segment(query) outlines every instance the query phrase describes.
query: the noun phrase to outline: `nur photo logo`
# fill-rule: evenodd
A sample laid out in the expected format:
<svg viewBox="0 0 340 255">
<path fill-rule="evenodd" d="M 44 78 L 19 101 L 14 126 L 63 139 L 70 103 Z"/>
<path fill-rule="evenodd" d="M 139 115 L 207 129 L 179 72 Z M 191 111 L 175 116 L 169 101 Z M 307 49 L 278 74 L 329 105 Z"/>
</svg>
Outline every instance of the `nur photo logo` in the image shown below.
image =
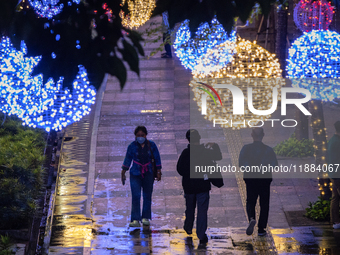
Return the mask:
<svg viewBox="0 0 340 255">
<path fill-rule="evenodd" d="M 197 103 L 200 109 L 201 114 L 207 119 L 213 122 L 213 126 L 220 125 L 223 127 L 239 128 L 244 127 L 262 127 L 265 122 L 270 122 L 273 128 L 276 122 L 280 122 L 283 127 L 294 127 L 299 123 L 294 119 L 281 119 L 287 116 L 287 108 L 290 105 L 302 112 L 303 115 L 310 116 L 311 114 L 304 104 L 309 102 L 312 98 L 309 90 L 302 88 L 284 87 L 285 79 L 258 79 L 226 79 L 223 84 L 220 78 L 217 82 L 212 83 L 196 81 L 191 83 L 194 94 L 194 99 Z M 280 118 L 271 118 L 271 115 L 278 110 L 278 106 L 281 106 L 280 114 Z M 217 104 L 217 98 L 220 104 Z"/>
</svg>

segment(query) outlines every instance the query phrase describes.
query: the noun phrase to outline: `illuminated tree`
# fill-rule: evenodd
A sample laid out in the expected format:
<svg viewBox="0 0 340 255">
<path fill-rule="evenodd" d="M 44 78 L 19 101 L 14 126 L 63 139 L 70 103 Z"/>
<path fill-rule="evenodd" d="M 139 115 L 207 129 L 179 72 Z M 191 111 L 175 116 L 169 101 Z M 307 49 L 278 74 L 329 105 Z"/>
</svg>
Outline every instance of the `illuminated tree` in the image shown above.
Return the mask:
<svg viewBox="0 0 340 255">
<path fill-rule="evenodd" d="M 60 130 L 73 122 L 78 121 L 91 110 L 91 106 L 95 101 L 96 90 L 91 86 L 85 68 L 79 65 L 79 71 L 73 82 L 73 90 L 65 89 L 62 88 L 63 78 L 60 78 L 55 84 L 51 77 L 44 86 L 42 75 L 32 76 L 33 70 L 38 64 L 42 57 L 25 57 L 27 50 L 26 45 L 22 43 L 20 51 L 15 50 L 8 38 L 3 38 L 0 42 L 0 102 L 1 100 L 0 110 L 5 113 L 17 115 L 23 122 L 24 125 L 43 128 L 47 131 L 54 130 Z"/>
<path fill-rule="evenodd" d="M 322 165 L 326 163 L 326 157 L 327 143 L 326 130 L 324 121 L 322 101 L 332 101 L 340 96 L 340 35 L 335 32 L 319 30 L 314 30 L 296 39 L 289 50 L 289 54 L 287 70 L 288 75 L 292 80 L 292 86 L 306 88 L 311 92 L 313 101 L 310 101 L 311 123 L 313 133 L 316 165 Z M 320 176 L 320 191 L 323 198 L 330 198 L 329 180 L 325 174 Z"/>
<path fill-rule="evenodd" d="M 198 75 L 203 77 L 207 75 L 211 72 L 220 70 L 222 68 L 232 60 L 232 56 L 235 52 L 236 33 L 233 31 L 229 37 L 221 24 L 216 19 L 212 19 L 211 24 L 206 23 L 202 24 L 198 29 L 194 38 L 191 38 L 189 27 L 189 19 L 182 23 L 177 32 L 174 44 L 175 52 L 184 67 L 190 69 L 194 75 Z M 221 43 L 224 43 L 224 47 L 219 47 L 217 52 L 212 52 L 213 49 Z"/>
<path fill-rule="evenodd" d="M 118 78 L 122 87 L 126 81 L 127 72 L 124 61 L 128 64 L 131 70 L 139 74 L 139 55 L 145 55 L 140 43 L 143 38 L 135 31 L 128 29 L 123 26 L 120 14 L 123 10 L 125 15 L 131 16 L 128 5 L 122 5 L 122 0 L 23 0 L 18 4 L 18 0 L 0 0 L 0 35 L 9 37 L 17 50 L 20 48 L 20 44 L 23 39 L 28 46 L 28 56 L 42 56 L 42 60 L 34 70 L 33 75 L 43 74 L 45 84 L 50 76 L 57 81 L 60 76 L 64 76 L 64 86 L 72 88 L 72 82 L 78 71 L 78 65 L 82 65 L 87 69 L 91 83 L 98 89 L 105 74 L 108 73 Z M 236 17 L 245 22 L 248 18 L 256 1 L 251 1 L 215 0 L 209 1 L 187 0 L 158 0 L 153 15 L 157 16 L 167 10 L 169 14 L 169 23 L 171 29 L 178 23 L 188 19 L 190 23 L 189 28 L 193 34 L 202 23 L 209 22 L 216 16 L 226 31 L 231 32 Z M 35 10 L 32 6 L 40 2 L 50 3 L 52 7 L 61 8 L 60 14 L 41 15 L 37 4 Z M 275 0 L 259 1 L 263 15 L 268 14 Z"/>
<path fill-rule="evenodd" d="M 27 46 L 27 56 L 43 56 L 31 75 L 43 74 L 44 84 L 51 76 L 55 81 L 64 76 L 64 86 L 73 89 L 72 83 L 78 72 L 78 65 L 82 65 L 87 69 L 91 83 L 98 89 L 106 72 L 119 78 L 121 86 L 125 85 L 127 72 L 123 62 L 127 63 L 131 70 L 139 74 L 139 59 L 138 54 L 145 55 L 140 43 L 142 39 L 139 33 L 124 27 L 119 14 L 123 7 L 120 0 L 99 1 L 95 0 L 82 1 L 78 0 L 23 0 L 18 4 L 18 0 L 0 1 L 0 35 L 9 37 L 15 48 L 19 50 L 21 41 L 25 42 Z"/>
</svg>

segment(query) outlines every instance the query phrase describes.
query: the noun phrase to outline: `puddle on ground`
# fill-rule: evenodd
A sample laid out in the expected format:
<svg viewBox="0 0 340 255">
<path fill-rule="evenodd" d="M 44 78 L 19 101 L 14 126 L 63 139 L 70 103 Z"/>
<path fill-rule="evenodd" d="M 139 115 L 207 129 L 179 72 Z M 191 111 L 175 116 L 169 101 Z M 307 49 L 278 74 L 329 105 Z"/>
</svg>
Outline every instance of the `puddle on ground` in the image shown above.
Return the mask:
<svg viewBox="0 0 340 255">
<path fill-rule="evenodd" d="M 312 254 L 340 254 L 340 231 L 331 229 L 331 226 L 299 227 L 294 227 L 291 229 L 272 229 L 272 234 L 278 253 Z"/>
</svg>

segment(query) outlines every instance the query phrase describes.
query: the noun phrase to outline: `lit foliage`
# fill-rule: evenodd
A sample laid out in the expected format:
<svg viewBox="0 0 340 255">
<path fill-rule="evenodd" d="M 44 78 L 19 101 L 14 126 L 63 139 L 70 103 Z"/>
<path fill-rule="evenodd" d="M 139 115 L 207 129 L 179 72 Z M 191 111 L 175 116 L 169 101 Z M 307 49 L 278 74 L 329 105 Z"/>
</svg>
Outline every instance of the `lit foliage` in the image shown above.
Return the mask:
<svg viewBox="0 0 340 255">
<path fill-rule="evenodd" d="M 331 202 L 329 199 L 323 199 L 322 197 L 318 197 L 318 200 L 314 202 L 310 202 L 308 203 L 308 207 L 306 208 L 306 212 L 305 216 L 312 219 L 316 221 L 328 221 L 330 220 Z"/>
<path fill-rule="evenodd" d="M 233 60 L 222 69 L 209 75 L 214 78 L 204 79 L 194 79 L 190 84 L 194 93 L 195 99 L 201 111 L 201 97 L 205 92 L 198 88 L 203 86 L 196 82 L 205 82 L 215 88 L 218 93 L 222 98 L 223 106 L 216 104 L 216 106 L 208 96 L 207 101 L 207 115 L 204 117 L 210 121 L 217 119 L 223 119 L 228 120 L 228 123 L 219 126 L 237 129 L 248 127 L 248 124 L 256 126 L 258 121 L 263 121 L 270 118 L 272 115 L 256 115 L 251 112 L 245 107 L 245 115 L 233 115 L 233 101 L 231 92 L 227 89 L 221 89 L 214 87 L 215 84 L 233 84 L 242 90 L 246 103 L 248 98 L 247 93 L 248 87 L 253 89 L 253 107 L 258 110 L 266 110 L 271 109 L 273 102 L 273 88 L 277 88 L 279 101 L 280 97 L 280 89 L 285 83 L 281 76 L 281 70 L 278 60 L 275 56 L 258 45 L 249 41 L 242 39 L 238 39 L 236 46 L 236 53 L 233 57 Z M 233 125 L 229 124 L 232 119 Z M 219 47 L 223 47 L 222 43 Z"/>
<path fill-rule="evenodd" d="M 129 14 L 125 14 L 123 10 L 120 12 L 120 16 L 122 19 L 122 24 L 123 26 L 131 29 L 133 28 L 137 28 L 141 26 L 147 22 L 150 18 L 154 9 L 156 4 L 155 0 L 123 0 L 121 5 L 127 4 L 129 12 Z"/>
<path fill-rule="evenodd" d="M 192 39 L 189 29 L 189 21 L 187 20 L 182 23 L 176 34 L 176 38 L 174 44 L 175 52 L 181 61 L 185 68 L 188 68 L 197 76 L 203 77 L 214 71 L 218 71 L 220 69 L 232 60 L 232 55 L 236 52 L 234 52 L 236 37 L 234 32 L 232 32 L 230 38 L 221 24 L 214 18 L 211 23 L 212 24 L 205 23 L 198 28 L 195 38 Z M 224 46 L 217 50 L 212 49 L 223 42 Z"/>
<path fill-rule="evenodd" d="M 299 78 L 292 80 L 292 86 L 306 88 L 311 92 L 313 98 L 325 101 L 331 101 L 340 96 L 340 80 L 336 79 L 340 77 L 340 35 L 334 31 L 313 30 L 312 32 L 306 33 L 294 41 L 289 51 L 287 70 L 289 78 Z M 301 80 L 300 78 L 305 78 Z"/>
<path fill-rule="evenodd" d="M 315 1 L 311 0 L 301 0 L 294 9 L 294 21 L 296 25 L 300 30 L 304 32 L 308 32 L 314 30 L 327 30 L 329 26 L 332 21 L 334 10 L 330 3 L 325 0 L 319 0 Z"/>
<path fill-rule="evenodd" d="M 61 2 L 61 4 L 59 4 L 59 0 L 28 0 L 29 3 L 35 11 L 39 17 L 47 18 L 50 19 L 61 12 L 64 6 Z"/>
<path fill-rule="evenodd" d="M 25 44 L 21 43 L 21 50 L 17 51 L 13 49 L 10 40 L 7 38 L 3 38 L 0 42 L 0 104 L 1 102 L 0 109 L 1 111 L 8 114 L 18 114 L 23 111 L 36 111 L 34 104 L 35 104 L 31 99 L 29 102 L 25 102 L 26 105 L 24 107 L 20 104 L 20 100 L 18 97 L 16 88 L 22 87 L 21 93 L 26 94 L 27 89 L 30 90 L 30 85 L 31 79 L 30 74 L 32 73 L 33 69 L 40 61 L 41 57 L 25 57 L 27 50 Z M 29 95 L 24 99 L 29 99 Z"/>
<path fill-rule="evenodd" d="M 294 133 L 290 138 L 281 142 L 274 147 L 273 148 L 274 152 L 279 156 L 290 157 L 300 157 L 298 158 L 305 157 L 309 157 L 313 156 L 314 153 L 313 140 L 306 139 L 298 140 L 295 135 Z"/>
<path fill-rule="evenodd" d="M 119 13 L 122 9 L 121 1 L 114 1 L 98 0 L 94 1 L 74 0 L 59 0 L 58 5 L 64 4 L 61 12 L 50 19 L 42 17 L 36 13 L 27 0 L 23 0 L 18 5 L 18 1 L 0 1 L 0 34 L 8 36 L 16 49 L 20 49 L 20 42 L 24 40 L 28 48 L 27 56 L 43 56 L 39 63 L 34 69 L 32 75 L 43 74 L 44 85 L 51 76 L 56 82 L 60 76 L 64 77 L 63 86 L 72 90 L 72 83 L 78 72 L 78 64 L 83 65 L 88 72 L 92 85 L 99 88 L 106 73 L 117 77 L 122 88 L 127 78 L 126 66 L 139 75 L 139 54 L 144 55 L 141 43 L 143 39 L 139 33 L 123 27 Z M 47 3 L 53 0 L 37 0 L 41 2 Z M 118 41 L 122 43 L 117 47 Z"/>
<path fill-rule="evenodd" d="M 28 226 L 34 216 L 39 204 L 38 199 L 41 198 L 41 191 L 45 183 L 44 178 L 46 171 L 42 166 L 46 160 L 44 156 L 44 150 L 46 143 L 46 133 L 41 130 L 34 130 L 23 127 L 20 122 L 14 116 L 10 117 L 7 116 L 4 122 L 4 115 L 0 114 L 2 124 L 0 127 L 0 214 L 1 216 L 0 229 L 21 229 Z M 13 254 L 12 252 L 8 253 L 3 252 L 2 240 L 0 243 L 0 255 Z"/>
<path fill-rule="evenodd" d="M 60 130 L 73 122 L 78 121 L 91 110 L 91 106 L 95 101 L 96 90 L 89 83 L 86 71 L 83 66 L 79 66 L 79 71 L 77 76 L 73 83 L 72 94 L 69 89 L 62 90 L 63 77 L 55 84 L 52 78 L 49 78 L 47 83 L 43 86 L 43 75 L 31 76 L 34 68 L 39 62 L 42 57 L 34 57 L 26 58 L 25 56 L 27 51 L 26 46 L 23 42 L 20 51 L 16 51 L 11 44 L 9 38 L 2 38 L 0 45 L 0 97 L 1 103 L 0 110 L 11 115 L 15 114 L 22 120 L 24 125 L 43 128 L 47 131 L 54 130 Z"/>
<path fill-rule="evenodd" d="M 64 5 L 63 3 L 59 3 L 59 0 L 28 0 L 29 3 L 35 11 L 39 17 L 50 19 L 51 19 L 56 15 L 62 12 Z M 79 4 L 80 0 L 72 0 L 68 1 L 68 5 L 72 5 L 72 2 L 78 4 Z"/>
</svg>

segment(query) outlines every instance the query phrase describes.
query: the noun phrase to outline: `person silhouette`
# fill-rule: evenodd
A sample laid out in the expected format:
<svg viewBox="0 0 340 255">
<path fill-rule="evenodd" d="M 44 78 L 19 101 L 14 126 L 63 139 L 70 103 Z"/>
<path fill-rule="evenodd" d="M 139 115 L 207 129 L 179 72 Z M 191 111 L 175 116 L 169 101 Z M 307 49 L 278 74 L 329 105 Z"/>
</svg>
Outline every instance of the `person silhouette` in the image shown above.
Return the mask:
<svg viewBox="0 0 340 255">
<path fill-rule="evenodd" d="M 151 162 L 153 154 L 156 162 L 157 172 L 157 180 L 160 181 L 162 173 L 161 172 L 162 167 L 160 155 L 156 144 L 152 141 L 147 139 L 146 137 L 148 133 L 145 126 L 137 126 L 134 132 L 135 136 L 135 140 L 128 146 L 125 158 L 122 166 L 121 177 L 122 184 L 125 185 L 126 178 L 125 173 L 130 169 L 130 183 L 132 197 L 131 220 L 129 224 L 130 227 L 140 227 L 140 221 L 142 221 L 143 226 L 150 226 L 151 212 L 152 196 L 154 180 L 154 175 Z M 141 198 L 141 190 L 143 190 L 143 203 L 142 216 L 141 213 L 140 202 Z M 131 162 L 133 166 L 130 168 Z"/>
<path fill-rule="evenodd" d="M 272 175 L 269 171 L 264 174 L 261 172 L 244 172 L 244 180 L 246 184 L 246 195 L 247 193 L 246 207 L 249 223 L 245 234 L 250 235 L 253 233 L 256 223 L 255 216 L 255 209 L 258 197 L 260 198 L 260 212 L 258 226 L 258 236 L 264 236 L 267 234 L 266 229 L 269 213 L 270 185 L 272 181 Z M 253 143 L 244 145 L 240 152 L 239 159 L 239 166 L 242 170 L 253 166 L 268 165 L 274 167 L 278 165 L 276 155 L 272 148 L 266 145 L 262 142 L 264 135 L 263 127 L 252 128 L 251 135 L 253 139 Z"/>
<path fill-rule="evenodd" d="M 332 184 L 332 195 L 330 212 L 331 220 L 334 229 L 340 229 L 339 205 L 340 199 L 340 176 L 339 172 L 334 170 L 336 168 L 336 164 L 340 164 L 340 121 L 336 121 L 334 125 L 336 133 L 333 136 L 328 142 L 327 147 L 327 162 L 329 166 L 328 168 L 333 170 L 328 172 L 329 178 L 331 178 Z"/>
<path fill-rule="evenodd" d="M 208 238 L 206 234 L 208 217 L 207 215 L 209 204 L 209 198 L 210 200 L 209 192 L 211 189 L 211 183 L 219 188 L 223 186 L 223 181 L 221 173 L 213 175 L 205 172 L 199 173 L 195 173 L 195 166 L 211 166 L 216 165 L 215 160 L 222 160 L 222 155 L 219 146 L 215 143 L 200 144 L 201 137 L 198 131 L 194 129 L 191 129 L 186 132 L 186 137 L 189 142 L 188 147 L 182 151 L 177 163 L 177 171 L 182 177 L 182 184 L 184 191 L 184 195 L 186 203 L 185 218 L 184 227 L 183 227 L 187 234 L 191 235 L 195 218 L 195 209 L 197 204 L 197 211 L 196 232 L 200 242 L 200 246 L 204 246 L 208 242 Z"/>
</svg>

